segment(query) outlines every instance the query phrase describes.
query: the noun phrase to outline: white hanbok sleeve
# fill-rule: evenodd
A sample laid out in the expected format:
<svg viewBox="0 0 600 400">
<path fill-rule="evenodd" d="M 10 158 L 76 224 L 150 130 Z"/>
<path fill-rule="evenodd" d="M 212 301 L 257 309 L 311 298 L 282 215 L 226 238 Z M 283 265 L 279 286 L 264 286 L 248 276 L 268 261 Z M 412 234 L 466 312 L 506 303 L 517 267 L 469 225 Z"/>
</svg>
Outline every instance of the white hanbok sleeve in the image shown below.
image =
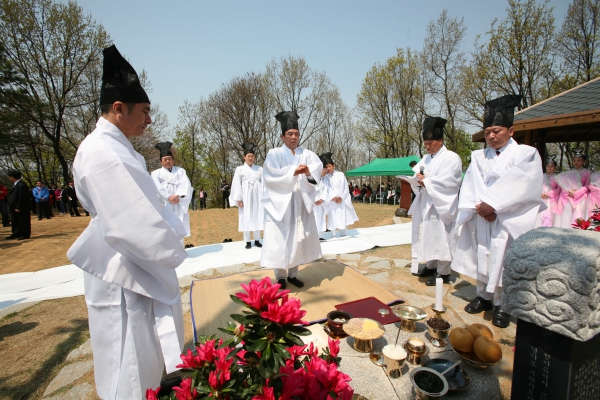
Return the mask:
<svg viewBox="0 0 600 400">
<path fill-rule="evenodd" d="M 173 270 L 184 261 L 187 255 L 181 241 L 185 235 L 185 230 L 181 222 L 169 207 L 163 207 L 154 183 L 137 160 L 125 160 L 115 157 L 102 160 L 85 171 L 77 179 L 84 206 L 88 207 L 93 216 L 91 223 L 68 251 L 68 257 L 77 266 L 101 279 L 126 288 L 168 304 L 173 304 L 179 297 L 179 287 L 172 282 L 177 280 Z M 115 187 L 123 188 L 117 193 L 113 192 Z M 169 218 L 170 222 L 165 221 L 165 217 Z M 117 252 L 112 253 L 109 248 Z"/>
<path fill-rule="evenodd" d="M 453 224 L 455 219 L 458 205 L 458 194 L 462 179 L 462 163 L 459 156 L 453 154 L 446 156 L 447 160 L 444 160 L 444 169 L 440 168 L 441 172 L 436 176 L 430 177 L 426 177 L 423 181 L 426 190 L 436 210 L 443 222 L 447 225 Z"/>
<path fill-rule="evenodd" d="M 237 167 L 235 171 L 231 186 L 229 201 L 230 206 L 237 207 L 237 202 L 243 200 L 242 193 L 242 186 L 241 167 Z"/>
<path fill-rule="evenodd" d="M 177 189 L 175 194 L 179 196 L 179 203 L 186 213 L 192 200 L 193 189 L 190 181 L 185 170 L 179 167 L 178 172 L 180 174 Z"/>
</svg>

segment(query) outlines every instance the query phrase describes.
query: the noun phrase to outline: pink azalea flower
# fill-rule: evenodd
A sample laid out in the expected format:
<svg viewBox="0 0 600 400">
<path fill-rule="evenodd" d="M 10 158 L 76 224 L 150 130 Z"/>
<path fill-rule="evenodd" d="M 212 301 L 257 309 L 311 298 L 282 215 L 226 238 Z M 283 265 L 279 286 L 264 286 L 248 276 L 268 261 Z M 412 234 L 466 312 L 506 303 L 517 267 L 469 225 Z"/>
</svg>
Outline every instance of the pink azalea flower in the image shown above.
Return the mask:
<svg viewBox="0 0 600 400">
<path fill-rule="evenodd" d="M 261 394 L 257 395 L 252 398 L 252 400 L 277 400 L 275 397 L 274 393 L 274 389 L 266 386 L 263 386 L 262 391 L 264 392 Z"/>
<path fill-rule="evenodd" d="M 196 347 L 198 355 L 198 359 L 202 361 L 211 362 L 214 360 L 216 351 L 215 346 L 216 340 L 210 340 Z M 221 344 L 222 340 L 218 343 Z"/>
<path fill-rule="evenodd" d="M 176 397 L 177 400 L 194 400 L 198 396 L 197 392 L 195 388 L 192 389 L 192 378 L 185 378 L 181 383 L 179 387 L 174 387 L 172 391 L 175 391 Z"/>
<path fill-rule="evenodd" d="M 150 389 L 152 388 L 148 388 L 146 391 L 146 400 L 158 400 L 158 394 L 161 388 L 160 386 L 155 390 Z"/>
<path fill-rule="evenodd" d="M 589 220 L 577 219 L 575 224 L 572 224 L 573 227 L 583 230 L 587 230 L 590 227 L 591 223 Z"/>
<path fill-rule="evenodd" d="M 285 375 L 281 377 L 283 384 L 283 390 L 278 400 L 290 400 L 295 398 L 299 398 L 304 392 L 304 387 L 303 380 L 304 370 L 305 369 L 301 368 L 295 371 L 293 365 L 289 365 L 280 368 L 279 373 Z"/>
<path fill-rule="evenodd" d="M 338 353 L 339 355 L 340 347 L 339 340 L 333 340 L 332 338 L 328 338 L 329 352 L 330 356 L 333 357 L 337 357 Z"/>
<path fill-rule="evenodd" d="M 590 218 L 590 219 L 595 221 L 600 222 L 600 213 L 597 213 L 593 214 Z"/>
<path fill-rule="evenodd" d="M 197 356 L 192 355 L 192 350 L 188 349 L 186 354 L 181 354 L 180 357 L 183 362 L 175 367 L 177 368 L 192 369 L 194 369 L 201 368 L 203 364 L 203 361 Z"/>
<path fill-rule="evenodd" d="M 208 382 L 210 386 L 213 390 L 217 391 L 221 390 L 224 385 L 230 378 L 230 372 L 217 369 L 219 370 L 211 371 L 208 378 Z"/>
<path fill-rule="evenodd" d="M 594 231 L 599 232 L 600 232 L 600 224 L 598 227 L 597 225 L 594 229 Z"/>
<path fill-rule="evenodd" d="M 287 293 L 281 300 L 281 305 L 277 301 L 269 303 L 267 307 L 267 311 L 263 311 L 260 315 L 261 317 L 280 324 L 301 324 L 308 325 L 306 321 L 300 319 L 306 315 L 306 311 L 302 310 L 300 300 L 296 298 L 289 299 Z"/>
<path fill-rule="evenodd" d="M 307 345 L 300 346 L 296 345 L 294 345 L 288 348 L 287 349 L 287 350 L 290 354 L 291 358 L 287 361 L 295 362 L 299 357 L 309 354 L 305 351 Z"/>
<path fill-rule="evenodd" d="M 250 307 L 257 311 L 265 311 L 268 304 L 276 301 L 289 293 L 289 290 L 283 290 L 278 293 L 280 286 L 279 284 L 273 284 L 270 278 L 266 277 L 260 281 L 252 280 L 249 285 L 241 284 L 242 288 L 247 292 L 245 293 L 240 292 L 235 294 L 235 295 Z"/>
</svg>

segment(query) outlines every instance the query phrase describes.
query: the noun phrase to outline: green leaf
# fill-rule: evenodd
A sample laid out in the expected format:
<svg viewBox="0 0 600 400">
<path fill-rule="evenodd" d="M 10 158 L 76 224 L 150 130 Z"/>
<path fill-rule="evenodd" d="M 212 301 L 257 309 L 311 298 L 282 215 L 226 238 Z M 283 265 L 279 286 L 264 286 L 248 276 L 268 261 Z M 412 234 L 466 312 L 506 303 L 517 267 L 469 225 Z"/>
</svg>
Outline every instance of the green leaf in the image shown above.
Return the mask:
<svg viewBox="0 0 600 400">
<path fill-rule="evenodd" d="M 234 335 L 236 334 L 232 331 L 228 329 L 230 328 L 223 328 L 219 327 L 218 330 L 225 333 L 229 335 Z"/>
<path fill-rule="evenodd" d="M 247 304 L 242 300 L 236 296 L 234 295 L 230 295 L 230 298 L 236 303 L 247 307 Z"/>
<path fill-rule="evenodd" d="M 263 351 L 266 347 L 268 343 L 265 339 L 260 339 L 246 346 L 247 350 L 255 352 L 259 351 Z"/>
<path fill-rule="evenodd" d="M 270 359 L 272 354 L 271 345 L 269 344 L 268 343 L 265 349 L 262 354 L 263 358 L 267 360 L 269 360 Z"/>
</svg>

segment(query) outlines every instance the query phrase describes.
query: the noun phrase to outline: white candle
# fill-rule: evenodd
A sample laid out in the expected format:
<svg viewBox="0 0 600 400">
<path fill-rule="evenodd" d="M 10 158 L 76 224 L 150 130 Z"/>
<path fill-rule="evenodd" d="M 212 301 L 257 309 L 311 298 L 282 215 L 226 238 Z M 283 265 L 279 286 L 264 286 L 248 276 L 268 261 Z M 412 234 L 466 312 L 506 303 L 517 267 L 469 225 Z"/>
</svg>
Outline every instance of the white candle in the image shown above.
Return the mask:
<svg viewBox="0 0 600 400">
<path fill-rule="evenodd" d="M 436 300 L 435 304 L 436 310 L 442 310 L 443 304 L 442 306 L 443 288 L 443 279 L 441 278 L 436 278 Z"/>
</svg>

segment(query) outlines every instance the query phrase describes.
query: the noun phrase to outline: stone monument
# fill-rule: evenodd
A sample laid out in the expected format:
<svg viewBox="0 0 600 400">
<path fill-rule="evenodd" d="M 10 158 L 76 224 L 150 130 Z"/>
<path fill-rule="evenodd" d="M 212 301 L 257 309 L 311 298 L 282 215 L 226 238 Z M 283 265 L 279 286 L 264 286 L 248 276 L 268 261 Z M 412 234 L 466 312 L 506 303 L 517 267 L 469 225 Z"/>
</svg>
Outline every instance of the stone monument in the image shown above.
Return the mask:
<svg viewBox="0 0 600 400">
<path fill-rule="evenodd" d="M 503 310 L 518 319 L 511 399 L 591 399 L 600 399 L 600 232 L 551 228 L 539 228 L 521 235 L 506 252 L 503 277 Z"/>
</svg>

